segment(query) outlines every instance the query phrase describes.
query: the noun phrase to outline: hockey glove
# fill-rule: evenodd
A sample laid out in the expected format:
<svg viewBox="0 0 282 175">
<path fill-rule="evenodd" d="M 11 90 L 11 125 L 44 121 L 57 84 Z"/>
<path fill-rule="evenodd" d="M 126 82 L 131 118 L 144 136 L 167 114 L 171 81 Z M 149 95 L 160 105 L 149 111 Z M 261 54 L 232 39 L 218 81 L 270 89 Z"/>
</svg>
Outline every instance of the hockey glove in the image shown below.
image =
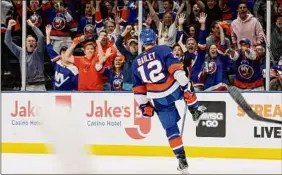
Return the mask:
<svg viewBox="0 0 282 175">
<path fill-rule="evenodd" d="M 184 93 L 184 99 L 188 106 L 193 108 L 197 108 L 198 106 L 197 97 L 195 93 L 195 91 L 193 87 L 191 82 L 190 82 L 185 86 L 183 86 L 181 87 Z"/>
<path fill-rule="evenodd" d="M 154 114 L 154 108 L 151 102 L 150 101 L 145 104 L 141 104 L 139 107 L 144 117 L 152 117 Z"/>
</svg>

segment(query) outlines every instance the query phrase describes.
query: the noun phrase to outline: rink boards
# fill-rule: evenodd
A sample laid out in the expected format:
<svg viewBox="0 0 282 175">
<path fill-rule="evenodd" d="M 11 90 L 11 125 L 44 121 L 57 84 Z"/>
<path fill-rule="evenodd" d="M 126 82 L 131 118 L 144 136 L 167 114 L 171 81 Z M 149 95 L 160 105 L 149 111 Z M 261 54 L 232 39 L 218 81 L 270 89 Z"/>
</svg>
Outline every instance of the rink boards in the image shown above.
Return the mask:
<svg viewBox="0 0 282 175">
<path fill-rule="evenodd" d="M 150 156 L 173 156 L 163 129 L 157 116 L 152 117 L 151 119 L 143 118 L 134 101 L 134 97 L 132 93 L 6 93 L 1 93 L 2 109 L 2 153 L 23 153 L 46 154 L 53 153 L 52 149 L 45 144 L 49 142 L 46 132 L 43 128 L 46 119 L 51 119 L 55 124 L 60 125 L 64 128 L 72 128 L 80 133 L 80 138 L 74 140 L 77 142 L 83 142 L 87 146 L 89 153 L 97 155 Z M 281 125 L 264 123 L 252 120 L 240 109 L 227 93 L 198 93 L 198 98 L 200 102 L 208 107 L 208 111 L 205 113 L 198 126 L 193 122 L 189 111 L 186 117 L 183 140 L 188 157 L 236 158 L 265 159 L 282 159 L 282 154 Z M 252 106 L 255 111 L 265 117 L 280 120 L 282 119 L 282 93 L 244 93 L 243 95 Z M 176 103 L 180 114 L 183 117 L 184 103 L 180 101 Z M 76 119 L 76 125 L 69 126 L 72 119 Z M 62 129 L 62 133 L 67 130 Z M 181 127 L 182 119 L 179 124 Z"/>
</svg>

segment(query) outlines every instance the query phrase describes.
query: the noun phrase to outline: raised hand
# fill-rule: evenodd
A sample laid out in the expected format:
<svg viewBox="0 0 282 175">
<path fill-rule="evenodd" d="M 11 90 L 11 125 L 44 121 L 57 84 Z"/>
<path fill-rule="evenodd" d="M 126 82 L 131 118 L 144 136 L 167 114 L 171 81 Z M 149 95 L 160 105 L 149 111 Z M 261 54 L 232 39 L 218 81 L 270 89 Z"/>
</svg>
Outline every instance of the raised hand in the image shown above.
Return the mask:
<svg viewBox="0 0 282 175">
<path fill-rule="evenodd" d="M 35 26 L 29 18 L 27 21 L 27 23 L 30 27 L 34 27 Z"/>
<path fill-rule="evenodd" d="M 83 34 L 82 36 L 76 37 L 74 38 L 72 42 L 73 42 L 73 44 L 77 45 L 78 44 L 85 41 L 85 37 Z"/>
<path fill-rule="evenodd" d="M 183 25 L 185 21 L 185 14 L 183 13 L 182 12 L 179 16 L 178 21 L 179 25 Z"/>
<path fill-rule="evenodd" d="M 198 20 L 200 24 L 205 24 L 207 16 L 207 13 L 206 15 L 203 11 L 201 14 L 200 12 L 200 17 L 197 17 L 197 21 Z"/>
<path fill-rule="evenodd" d="M 129 32 L 133 29 L 131 25 L 127 25 L 125 30 L 128 32 Z"/>
<path fill-rule="evenodd" d="M 49 23 L 45 28 L 46 35 L 50 35 L 52 28 L 52 27 Z"/>
<path fill-rule="evenodd" d="M 16 21 L 12 19 L 10 21 L 9 19 L 8 26 L 9 30 L 10 29 L 14 26 L 16 25 Z"/>
<path fill-rule="evenodd" d="M 115 17 L 115 22 L 116 24 L 120 24 L 122 21 L 121 17 L 120 19 L 120 14 L 117 14 Z"/>
</svg>

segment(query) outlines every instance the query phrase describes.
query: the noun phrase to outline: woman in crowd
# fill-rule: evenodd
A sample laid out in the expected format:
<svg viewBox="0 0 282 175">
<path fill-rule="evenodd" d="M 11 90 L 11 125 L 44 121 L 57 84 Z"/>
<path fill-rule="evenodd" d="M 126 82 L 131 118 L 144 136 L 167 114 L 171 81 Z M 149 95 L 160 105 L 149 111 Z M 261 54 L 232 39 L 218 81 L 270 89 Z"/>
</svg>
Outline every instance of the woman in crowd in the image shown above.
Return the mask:
<svg viewBox="0 0 282 175">
<path fill-rule="evenodd" d="M 95 67 L 97 71 L 101 71 L 99 72 L 101 73 L 109 79 L 110 86 L 110 90 L 113 91 L 122 91 L 123 83 L 123 76 L 122 72 L 124 63 L 124 56 L 120 54 L 118 54 L 111 66 L 110 68 L 106 67 L 103 66 L 103 65 L 106 60 L 101 57 L 99 57 L 103 59 L 99 59 L 99 61 Z"/>
</svg>

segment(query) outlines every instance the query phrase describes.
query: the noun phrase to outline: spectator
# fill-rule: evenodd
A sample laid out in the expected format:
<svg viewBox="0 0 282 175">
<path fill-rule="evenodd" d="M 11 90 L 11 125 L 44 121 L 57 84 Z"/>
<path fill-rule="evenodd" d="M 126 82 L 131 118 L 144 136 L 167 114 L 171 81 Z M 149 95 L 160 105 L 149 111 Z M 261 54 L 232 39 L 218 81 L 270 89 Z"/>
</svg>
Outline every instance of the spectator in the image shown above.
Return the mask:
<svg viewBox="0 0 282 175">
<path fill-rule="evenodd" d="M 63 53 L 64 55 L 68 47 L 62 47 L 60 50 L 59 56 L 53 49 L 53 45 L 52 47 L 51 42 L 50 35 L 52 27 L 51 25 L 47 25 L 46 28 L 46 49 L 51 59 L 51 62 L 55 63 L 54 64 L 54 68 L 55 72 L 53 84 L 53 90 L 62 91 L 66 91 L 77 90 L 78 80 L 78 69 L 72 64 L 63 59 L 62 60 Z"/>
<path fill-rule="evenodd" d="M 92 40 L 97 39 L 97 30 L 95 21 L 94 8 L 90 2 L 84 5 L 84 16 L 80 18 L 79 23 L 77 28 L 77 32 L 76 37 L 78 37 L 84 35 L 86 40 L 88 41 Z"/>
<path fill-rule="evenodd" d="M 7 21 L 12 18 L 13 11 L 14 11 L 12 3 L 9 1 L 8 0 L 6 1 L 2 0 L 4 1 L 1 1 L 1 47 L 2 45 L 1 52 L 1 75 L 10 75 L 11 73 L 11 66 L 9 62 L 10 58 L 12 53 L 10 51 L 4 43 L 5 34 L 7 27 Z"/>
<path fill-rule="evenodd" d="M 232 24 L 231 23 L 235 18 L 236 20 L 237 14 L 237 10 L 238 2 L 240 1 L 236 0 L 219 0 L 219 6 L 222 11 L 222 20 L 226 21 L 228 24 Z"/>
<path fill-rule="evenodd" d="M 205 91 L 223 91 L 227 90 L 228 84 L 228 80 L 226 72 L 226 67 L 228 59 L 227 57 L 222 55 L 217 51 L 218 49 L 216 45 L 211 45 L 209 49 L 207 61 L 205 63 L 202 67 L 202 71 L 200 75 L 199 74 L 200 80 L 201 78 L 204 83 L 204 87 Z"/>
<path fill-rule="evenodd" d="M 73 41 L 72 45 L 69 47 L 65 53 L 62 58 L 67 61 L 73 64 L 77 67 L 79 71 L 78 84 L 78 90 L 81 91 L 102 91 L 103 89 L 103 81 L 102 77 L 100 73 L 96 71 L 95 66 L 99 59 L 95 53 L 96 44 L 93 42 L 88 42 L 84 44 L 84 56 L 73 56 L 72 54 L 76 46 L 80 43 L 84 41 L 84 37 L 82 36 L 80 37 L 76 37 Z M 105 59 L 107 58 L 102 58 Z"/>
<path fill-rule="evenodd" d="M 266 26 L 267 13 L 266 8 L 266 1 L 264 0 L 256 0 L 255 5 L 254 3 L 254 8 L 253 10 L 254 14 L 262 26 L 265 32 Z"/>
<path fill-rule="evenodd" d="M 132 89 L 133 84 L 132 79 L 132 73 L 131 69 L 132 63 L 134 59 L 138 54 L 138 41 L 134 38 L 127 41 L 129 49 L 128 51 L 123 44 L 124 40 L 124 37 L 130 33 L 132 29 L 132 25 L 128 25 L 123 32 L 118 38 L 116 42 L 116 46 L 120 53 L 125 56 L 125 61 L 122 72 L 123 76 L 123 90 L 127 91 L 131 91 Z"/>
<path fill-rule="evenodd" d="M 231 24 L 232 34 L 232 42 L 235 46 L 237 48 L 241 47 L 239 43 L 242 38 L 246 38 L 250 40 L 253 46 L 261 45 L 264 40 L 263 39 L 264 33 L 261 25 L 257 19 L 251 14 L 248 13 L 248 11 L 246 3 L 240 3 L 238 9 L 238 16 L 236 20 L 234 20 Z"/>
<path fill-rule="evenodd" d="M 158 4 L 160 12 L 159 11 L 158 17 L 161 19 L 163 19 L 163 16 L 167 13 L 171 13 L 174 21 L 176 17 L 176 13 L 174 10 L 176 6 L 175 5 L 176 3 L 172 0 L 165 0 L 163 1 L 158 1 Z M 178 10 L 177 8 L 176 12 L 177 10 Z M 179 9 L 179 6 L 178 7 Z"/>
<path fill-rule="evenodd" d="M 201 65 L 201 71 L 199 75 L 198 74 L 199 79 L 198 82 L 203 82 L 205 91 L 223 91 L 227 90 L 228 82 L 227 74 L 226 72 L 228 65 L 228 57 L 223 54 L 222 55 L 220 51 L 221 49 L 223 53 L 224 52 L 224 48 L 226 48 L 226 42 L 223 30 L 223 29 L 219 24 L 220 36 L 220 44 L 218 45 L 213 44 L 209 47 L 208 51 L 207 58 L 204 58 L 204 55 L 199 53 L 198 57 L 194 66 L 193 67 L 192 72 L 197 70 L 197 73 L 199 68 Z M 196 76 L 195 78 L 195 73 L 193 73 L 193 79 L 197 81 Z M 202 35 L 204 34 L 202 28 Z"/>
<path fill-rule="evenodd" d="M 196 26 L 192 24 L 187 27 L 188 29 L 188 34 L 186 34 L 183 30 L 184 21 L 186 20 L 185 15 L 183 12 L 178 18 L 178 30 L 176 38 L 176 40 L 179 40 L 179 37 L 183 35 L 184 33 L 185 35 L 185 37 L 183 37 L 186 42 L 187 38 L 195 38 L 193 39 L 197 40 L 198 33 L 198 29 L 196 29 Z"/>
<path fill-rule="evenodd" d="M 188 38 L 194 38 L 196 41 L 198 38 L 198 33 L 197 35 L 198 31 L 195 25 L 189 25 L 188 28 Z"/>
<path fill-rule="evenodd" d="M 106 7 L 108 11 L 108 16 L 113 19 L 115 18 L 116 14 L 115 10 L 113 9 L 116 9 L 116 6 L 113 6 L 118 4 L 113 4 L 110 0 L 106 0 L 104 3 L 104 4 Z"/>
<path fill-rule="evenodd" d="M 179 59 L 181 63 L 183 62 L 183 58 L 184 54 L 183 52 L 188 50 L 187 49 L 183 51 L 181 46 L 179 44 L 175 44 L 172 49 L 173 53 L 173 55 L 174 57 Z"/>
<path fill-rule="evenodd" d="M 205 7 L 204 3 L 200 0 L 196 0 L 194 5 L 191 4 L 191 0 L 187 0 L 189 1 L 185 1 L 187 10 L 188 22 L 189 26 L 190 24 L 194 24 L 198 29 L 200 26 L 200 25 L 198 21 L 199 17 L 200 17 L 200 13 L 205 11 Z M 191 11 L 191 7 L 192 5 L 192 10 Z"/>
<path fill-rule="evenodd" d="M 120 27 L 121 19 L 120 21 L 117 17 L 116 20 L 117 21 L 119 22 L 117 23 L 116 24 L 114 20 L 110 18 L 104 21 L 102 18 L 102 15 L 100 9 L 101 0 L 97 0 L 96 3 L 96 11 L 95 15 L 96 21 L 96 26 L 99 27 L 98 33 L 100 33 L 101 30 L 105 30 L 109 39 L 112 43 L 116 43 L 115 42 L 117 38 L 117 34 L 118 36 L 120 31 Z M 127 4 L 125 4 L 121 13 L 122 14 L 121 16 L 122 20 L 126 21 L 128 17 L 129 12 Z"/>
<path fill-rule="evenodd" d="M 27 70 L 27 82 L 26 89 L 22 89 L 22 90 L 31 91 L 46 91 L 45 85 L 44 68 L 44 52 L 45 48 L 44 43 L 44 36 L 40 30 L 30 21 L 32 20 L 27 20 L 27 23 L 32 29 L 36 35 L 38 40 L 37 44 L 35 39 L 32 35 L 28 35 L 26 39 L 26 65 L 21 65 L 22 66 L 26 66 Z M 7 30 L 5 36 L 5 41 L 4 41 L 7 46 L 16 57 L 20 60 L 21 58 L 22 53 L 22 49 L 18 46 L 12 41 L 11 31 L 12 27 L 16 25 L 16 21 L 14 20 L 9 20 Z M 21 64 L 21 60 L 20 63 Z"/>
<path fill-rule="evenodd" d="M 108 77 L 110 84 L 110 90 L 113 91 L 122 91 L 123 83 L 123 76 L 122 72 L 124 61 L 124 56 L 123 56 L 120 54 L 118 54 L 118 55 L 115 59 L 111 67 L 109 68 L 104 68 L 104 70 L 102 70 L 104 76 Z M 97 71 L 102 71 L 98 69 L 104 67 L 102 66 L 105 60 L 103 59 L 101 59 L 98 64 L 100 64 L 101 65 L 97 65 L 96 68 Z"/>
<path fill-rule="evenodd" d="M 29 3 L 29 7 L 27 13 L 27 18 L 31 20 L 33 24 L 37 27 L 43 32 L 44 28 L 44 25 L 46 22 L 44 18 L 45 16 L 45 10 L 50 9 L 51 7 L 50 3 L 44 1 L 41 3 L 40 4 L 39 0 L 30 0 Z"/>
<path fill-rule="evenodd" d="M 114 60 L 117 55 L 117 50 L 114 46 L 112 42 L 108 38 L 108 34 L 106 30 L 102 30 L 101 32 L 100 30 L 99 36 L 100 40 L 97 40 L 100 42 L 102 50 L 104 51 L 102 52 L 106 52 L 106 51 L 109 47 L 111 51 L 110 53 L 111 53 L 107 59 L 105 63 L 105 67 L 110 67 L 112 64 Z M 98 49 L 96 49 L 96 54 L 98 54 Z"/>
<path fill-rule="evenodd" d="M 199 23 L 201 24 L 200 27 L 200 31 L 198 47 L 197 51 L 195 51 L 196 45 L 197 44 L 195 40 L 191 39 L 190 38 L 190 43 L 192 40 L 192 43 L 187 47 L 188 49 L 189 54 L 192 59 L 191 63 L 187 65 L 187 61 L 184 60 L 184 65 L 185 67 L 189 66 L 189 73 L 191 78 L 190 78 L 194 85 L 195 89 L 200 90 L 204 90 L 204 83 L 203 81 L 199 79 L 199 75 L 202 70 L 203 64 L 205 62 L 206 48 L 206 34 L 207 36 L 206 26 L 205 24 L 207 16 L 205 13 L 201 13 L 199 18 L 198 19 Z M 193 40 L 195 44 L 191 44 L 193 43 Z M 189 44 L 189 40 L 188 38 L 188 42 Z"/>
<path fill-rule="evenodd" d="M 234 82 L 234 85 L 239 88 L 243 90 L 263 90 L 263 82 L 260 63 L 260 57 L 251 47 L 251 42 L 250 40 L 246 38 L 242 38 L 239 43 L 241 48 L 237 51 L 231 51 L 230 58 L 236 62 L 236 70 L 237 70 Z"/>
<path fill-rule="evenodd" d="M 206 24 L 206 28 L 208 33 L 210 32 L 210 28 L 213 22 L 216 21 L 221 20 L 222 18 L 222 11 L 219 6 L 219 5 L 216 0 L 207 0 L 205 11 L 205 12 L 207 15 Z"/>
<path fill-rule="evenodd" d="M 222 34 L 224 35 L 224 31 L 219 29 L 222 29 L 222 27 L 219 22 L 220 21 L 214 21 L 211 25 L 211 32 L 212 32 L 210 36 L 206 38 L 206 42 L 207 48 L 211 48 L 209 47 L 214 44 L 215 45 L 219 45 L 221 40 L 221 36 Z M 226 45 L 226 47 L 229 48 L 230 46 L 230 40 L 226 37 L 224 38 Z M 221 33 L 222 31 L 223 33 Z"/>
<path fill-rule="evenodd" d="M 48 16 L 48 24 L 52 25 L 51 37 L 52 41 L 53 48 L 58 54 L 62 45 L 70 45 L 71 43 L 71 34 L 70 36 L 71 23 L 73 20 L 73 18 L 70 13 L 64 6 L 63 2 L 60 0 L 53 0 L 53 5 L 54 9 L 52 8 L 51 8 L 45 11 Z"/>
<path fill-rule="evenodd" d="M 186 74 L 186 76 L 190 78 L 191 66 L 197 55 L 197 51 L 196 53 L 197 47 L 197 43 L 195 39 L 195 38 L 187 36 L 189 37 L 188 39 L 184 39 L 185 34 L 182 30 L 183 27 L 182 26 L 184 22 L 185 19 L 183 14 L 182 13 L 179 17 L 178 21 L 179 25 L 178 30 L 179 30 L 177 34 L 178 35 L 180 34 L 181 36 L 178 40 L 178 43 L 182 49 L 182 50 L 184 54 L 183 62 L 184 66 L 184 70 Z M 186 45 L 183 44 L 183 41 L 185 41 L 186 40 L 186 41 Z M 178 36 L 176 37 L 178 38 Z M 201 15 L 200 16 L 201 18 Z"/>
<path fill-rule="evenodd" d="M 183 63 L 183 69 L 185 72 L 187 77 L 190 78 L 191 66 L 196 56 L 196 41 L 192 38 L 188 38 L 187 42 L 189 46 L 192 45 L 193 49 L 188 49 L 188 47 L 185 46 L 182 41 L 183 39 L 183 35 L 179 38 L 178 45 L 175 45 L 174 49 L 176 49 L 174 53 L 174 55 L 175 57 L 180 55 Z M 181 49 L 181 54 L 177 54 L 177 52 L 176 51 L 180 49 L 178 47 L 182 48 Z M 191 40 L 193 44 L 190 44 L 191 42 Z"/>
<path fill-rule="evenodd" d="M 270 44 L 271 52 L 273 56 L 274 62 L 274 64 L 277 64 L 279 60 L 279 58 L 282 53 L 282 16 L 280 16 L 276 18 L 275 24 L 272 25 L 271 30 L 272 28 L 271 36 L 271 40 Z"/>
<path fill-rule="evenodd" d="M 176 40 L 176 36 L 177 32 L 176 26 L 177 18 L 173 21 L 173 18 L 172 13 L 166 13 L 164 14 L 162 22 L 160 20 L 152 6 L 150 2 L 148 0 L 147 2 L 148 6 L 150 10 L 151 15 L 157 26 L 159 34 L 158 35 L 158 44 L 163 45 L 161 44 L 167 45 L 171 47 L 175 44 Z M 180 8 L 177 13 L 177 17 L 182 11 L 184 6 L 184 3 L 183 2 Z"/>
</svg>

